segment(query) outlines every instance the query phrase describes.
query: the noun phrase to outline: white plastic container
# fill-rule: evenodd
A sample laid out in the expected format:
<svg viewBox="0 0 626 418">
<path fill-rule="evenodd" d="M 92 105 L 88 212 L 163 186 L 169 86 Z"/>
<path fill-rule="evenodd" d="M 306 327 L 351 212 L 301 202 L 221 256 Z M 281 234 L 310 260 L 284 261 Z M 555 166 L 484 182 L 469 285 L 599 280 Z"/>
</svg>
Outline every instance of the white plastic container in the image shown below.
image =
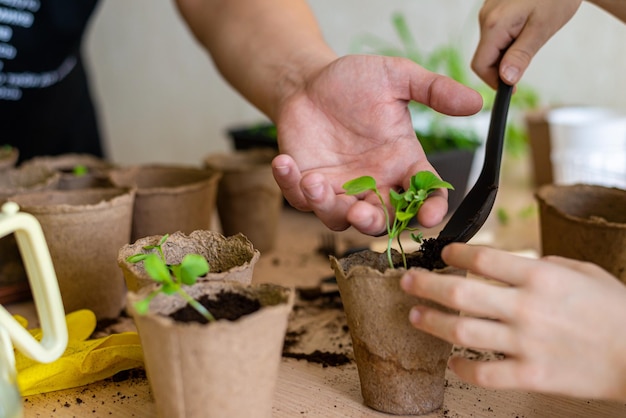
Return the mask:
<svg viewBox="0 0 626 418">
<path fill-rule="evenodd" d="M 22 402 L 17 383 L 13 346 L 32 359 L 44 363 L 52 362 L 60 357 L 67 347 L 68 335 L 64 309 L 56 276 L 46 242 L 40 225 L 34 216 L 26 213 L 20 213 L 18 205 L 13 202 L 8 202 L 3 205 L 0 215 L 0 238 L 14 232 L 24 262 L 43 335 L 42 341 L 35 340 L 31 334 L 19 324 L 5 308 L 0 305 L 0 418 L 19 418 L 23 416 Z"/>
<path fill-rule="evenodd" d="M 597 107 L 564 107 L 551 110 L 546 117 L 549 123 L 551 142 L 551 159 L 555 184 L 571 184 L 580 183 L 622 188 L 626 188 L 626 115 L 613 109 Z"/>
</svg>

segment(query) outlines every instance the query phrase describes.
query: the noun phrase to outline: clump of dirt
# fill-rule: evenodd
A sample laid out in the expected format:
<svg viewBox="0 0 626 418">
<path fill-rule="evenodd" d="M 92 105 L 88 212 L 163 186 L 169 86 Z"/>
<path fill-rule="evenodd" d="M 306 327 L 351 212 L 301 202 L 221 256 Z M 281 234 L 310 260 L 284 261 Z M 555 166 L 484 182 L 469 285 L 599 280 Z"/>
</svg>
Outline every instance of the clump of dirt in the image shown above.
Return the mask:
<svg viewBox="0 0 626 418">
<path fill-rule="evenodd" d="M 419 250 L 413 253 L 407 254 L 407 267 L 419 267 L 431 270 L 441 269 L 447 266 L 441 257 L 441 252 L 444 247 L 451 242 L 449 239 L 429 238 L 423 241 Z"/>
<path fill-rule="evenodd" d="M 347 355 L 343 353 L 334 353 L 323 351 L 316 350 L 311 353 L 306 354 L 302 353 L 297 353 L 283 352 L 283 357 L 307 360 L 305 361 L 321 364 L 324 368 L 329 367 L 335 367 L 350 363 L 351 359 Z"/>
</svg>

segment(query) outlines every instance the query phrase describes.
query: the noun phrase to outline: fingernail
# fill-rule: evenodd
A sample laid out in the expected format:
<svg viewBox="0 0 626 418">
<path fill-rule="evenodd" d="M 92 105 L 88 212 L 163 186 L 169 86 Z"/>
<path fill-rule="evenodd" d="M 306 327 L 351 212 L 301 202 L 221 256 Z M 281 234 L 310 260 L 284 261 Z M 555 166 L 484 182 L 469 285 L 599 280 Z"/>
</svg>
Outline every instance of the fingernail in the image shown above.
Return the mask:
<svg viewBox="0 0 626 418">
<path fill-rule="evenodd" d="M 304 190 L 308 198 L 313 199 L 318 199 L 322 194 L 323 189 L 322 184 L 318 183 L 317 184 L 313 184 L 308 186 Z"/>
<path fill-rule="evenodd" d="M 506 66 L 505 68 L 504 66 L 502 73 L 504 81 L 506 81 L 512 84 L 516 82 L 517 82 L 517 78 L 519 73 L 519 68 L 512 66 Z"/>
<path fill-rule="evenodd" d="M 420 321 L 421 315 L 418 309 L 416 308 L 412 308 L 410 311 L 409 315 L 409 319 L 411 323 L 417 323 Z"/>
<path fill-rule="evenodd" d="M 277 171 L 279 175 L 284 176 L 288 174 L 289 172 L 289 167 L 287 166 L 276 166 L 275 169 Z"/>
<path fill-rule="evenodd" d="M 411 287 L 413 282 L 413 278 L 410 274 L 406 273 L 401 278 L 400 285 L 403 290 L 409 290 Z"/>
</svg>

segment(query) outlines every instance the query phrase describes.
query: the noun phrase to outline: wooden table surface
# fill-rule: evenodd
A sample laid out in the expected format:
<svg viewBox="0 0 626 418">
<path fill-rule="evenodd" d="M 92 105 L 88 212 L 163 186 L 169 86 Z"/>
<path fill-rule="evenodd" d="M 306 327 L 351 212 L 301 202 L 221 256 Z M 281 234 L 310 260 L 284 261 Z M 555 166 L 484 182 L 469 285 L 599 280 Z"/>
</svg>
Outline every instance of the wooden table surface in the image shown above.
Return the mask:
<svg viewBox="0 0 626 418">
<path fill-rule="evenodd" d="M 273 417 L 381 417 L 390 416 L 365 407 L 362 402 L 355 362 L 337 366 L 325 366 L 313 362 L 284 357 L 281 363 L 273 410 Z M 448 370 L 444 407 L 426 417 L 612 417 L 626 416 L 626 404 L 511 391 L 487 390 L 464 383 Z M 99 382 L 78 388 L 24 397 L 25 417 L 156 417 L 156 412 L 148 383 L 143 373 L 131 373 L 125 376 Z M 333 275 L 326 257 L 317 251 L 323 233 L 330 233 L 315 216 L 285 207 L 279 230 L 280 241 L 274 250 L 262 255 L 255 269 L 254 282 L 270 282 L 302 288 L 319 286 L 321 279 Z M 538 252 L 538 221 L 531 189 L 526 178 L 513 172 L 508 179 L 505 172 L 495 209 L 487 224 L 475 241 L 514 251 Z M 346 320 L 341 309 L 322 309 L 312 305 L 290 320 L 290 329 L 308 326 L 307 337 L 297 348 L 302 351 L 342 349 L 350 356 L 349 334 L 339 326 Z M 351 230 L 334 234 L 340 251 L 353 247 L 380 247 L 384 239 L 367 237 Z M 9 310 L 33 318 L 33 306 L 28 303 L 7 306 Z M 489 359 L 489 354 L 455 348 L 461 354 Z M 497 211 L 509 213 L 508 225 L 504 226 L 497 221 Z M 425 230 L 425 236 L 436 236 L 437 230 Z"/>
</svg>

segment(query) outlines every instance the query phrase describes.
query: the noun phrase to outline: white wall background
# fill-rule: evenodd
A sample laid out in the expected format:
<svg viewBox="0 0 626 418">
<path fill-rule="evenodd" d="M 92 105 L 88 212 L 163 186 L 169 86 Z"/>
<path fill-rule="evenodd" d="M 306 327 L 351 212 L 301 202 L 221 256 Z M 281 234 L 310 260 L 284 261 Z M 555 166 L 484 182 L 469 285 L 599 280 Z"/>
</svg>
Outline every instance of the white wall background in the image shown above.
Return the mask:
<svg viewBox="0 0 626 418">
<path fill-rule="evenodd" d="M 260 120 L 264 118 L 221 79 L 208 57 L 191 36 L 176 10 L 172 0 L 103 0 L 88 32 L 85 47 L 92 74 L 92 83 L 99 106 L 103 131 L 111 159 L 120 164 L 163 162 L 199 164 L 205 154 L 229 149 L 230 145 L 224 133 L 226 128 L 235 124 Z M 626 25 L 592 5 L 584 4 L 574 19 L 541 50 L 526 74 L 524 82 L 538 90 L 545 104 L 589 104 L 626 108 Z M 309 0 L 328 41 L 339 54 L 349 53 L 351 42 L 360 34 L 368 32 L 389 40 L 395 40 L 390 18 L 393 11 L 403 11 L 422 48 L 427 51 L 444 43 L 454 42 L 464 50 L 468 65 L 478 38 L 477 13 L 482 0 L 389 0 L 365 3 L 361 0 Z"/>
</svg>

